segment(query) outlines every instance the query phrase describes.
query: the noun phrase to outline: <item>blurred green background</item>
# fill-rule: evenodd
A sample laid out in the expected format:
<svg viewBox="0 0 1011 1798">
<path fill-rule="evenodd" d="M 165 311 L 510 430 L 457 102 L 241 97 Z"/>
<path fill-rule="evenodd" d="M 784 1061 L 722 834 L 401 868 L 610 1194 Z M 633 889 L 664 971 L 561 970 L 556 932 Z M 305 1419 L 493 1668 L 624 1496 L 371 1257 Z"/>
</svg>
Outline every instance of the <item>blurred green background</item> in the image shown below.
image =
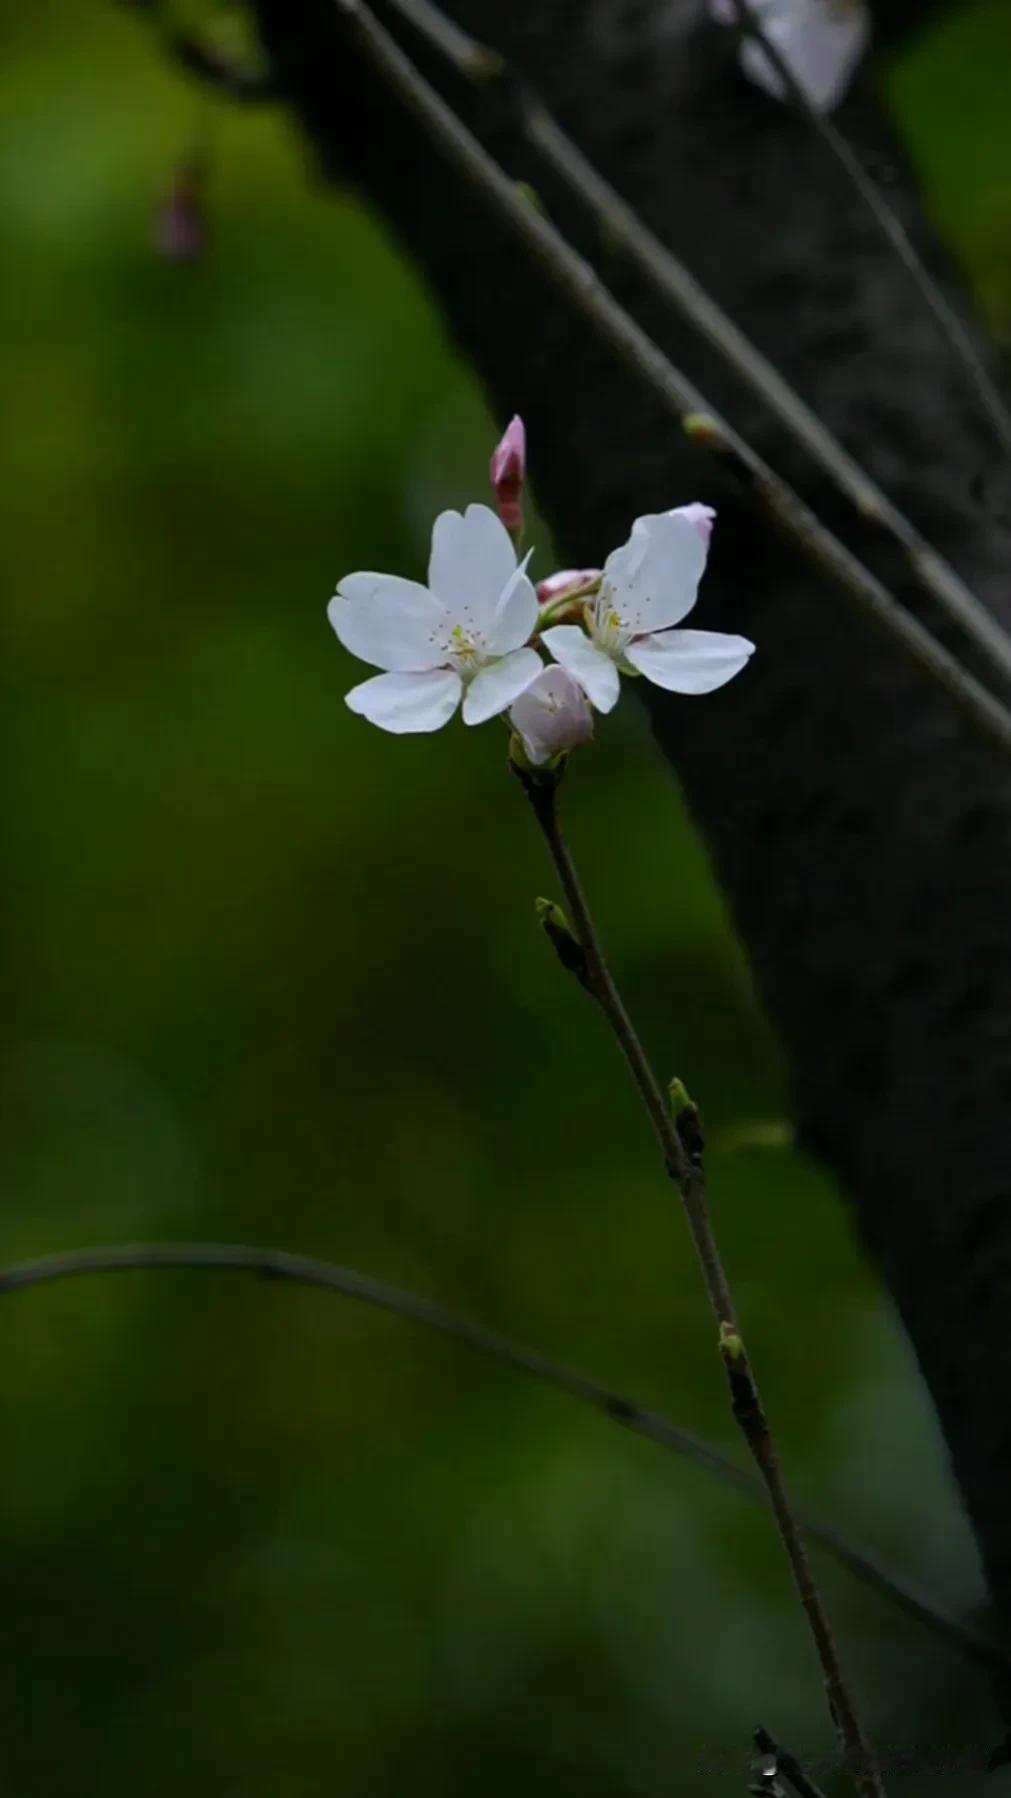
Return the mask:
<svg viewBox="0 0 1011 1798">
<path fill-rule="evenodd" d="M 551 881 L 494 731 L 400 741 L 371 730 L 342 706 L 354 669 L 327 630 L 323 607 L 338 575 L 361 565 L 419 571 L 434 510 L 482 496 L 492 425 L 416 282 L 351 196 L 323 192 L 283 119 L 211 103 L 174 74 L 142 20 L 111 4 L 6 3 L 0 23 L 3 481 L 6 986 L 0 1053 L 3 1260 L 81 1244 L 157 1236 L 243 1239 L 323 1254 L 424 1292 L 608 1380 L 736 1452 L 691 1253 L 610 1041 L 539 941 L 530 903 Z M 831 1776 L 818 1676 L 765 1518 L 699 1472 L 559 1397 L 397 1322 L 321 1295 L 212 1276 L 155 1273 L 8 1296 L 0 1307 L 4 1460 L 0 1482 L 0 1792 L 13 1798 L 316 1798 L 316 1794 L 741 1794 L 751 1726 L 760 1719 Z M 678 1069 L 705 1103 L 717 1221 L 797 1493 L 966 1615 L 980 1600 L 979 1573 L 910 1356 L 827 1179 L 784 1143 L 785 1075 L 704 860 L 634 706 L 574 766 L 567 796 L 571 831 L 630 1002 L 663 1069 Z M 1011 134 L 1006 6 L 961 8 L 887 74 L 952 243 L 971 262 L 998 331 L 1011 321 Z M 900 1792 L 976 1793 L 979 1748 L 999 1733 L 986 1690 L 952 1652 L 830 1566 L 819 1563 L 868 1714 Z M 152 253 L 152 217 L 181 156 L 210 152 L 211 246 L 199 264 L 175 266 Z"/>
</svg>

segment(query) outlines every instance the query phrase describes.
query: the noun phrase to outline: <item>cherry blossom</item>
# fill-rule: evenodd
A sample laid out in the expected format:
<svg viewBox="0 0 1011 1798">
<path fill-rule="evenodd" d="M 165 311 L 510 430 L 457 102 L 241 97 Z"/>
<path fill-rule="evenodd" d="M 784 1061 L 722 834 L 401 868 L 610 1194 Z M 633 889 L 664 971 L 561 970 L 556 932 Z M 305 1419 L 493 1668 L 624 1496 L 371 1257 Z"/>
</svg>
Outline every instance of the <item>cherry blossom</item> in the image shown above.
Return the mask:
<svg viewBox="0 0 1011 1798">
<path fill-rule="evenodd" d="M 344 577 L 328 607 L 329 621 L 345 649 L 384 672 L 352 689 L 345 698 L 350 709 L 385 730 L 398 734 L 435 731 L 449 721 L 462 701 L 463 722 L 473 726 L 507 710 L 544 667 L 540 657 L 528 644 L 538 617 L 537 595 L 526 573 L 528 557 L 519 565 L 508 530 L 487 506 L 471 504 L 464 513 L 443 511 L 433 527 L 427 586 L 393 575 L 361 571 Z"/>
<path fill-rule="evenodd" d="M 704 694 L 719 688 L 741 671 L 755 647 L 744 637 L 708 631 L 672 629 L 692 610 L 707 557 L 713 515 L 710 508 L 694 505 L 636 519 L 629 541 L 607 558 L 597 592 L 584 607 L 585 630 L 577 624 L 560 624 L 543 632 L 542 641 L 555 659 L 580 683 L 595 708 L 608 713 L 618 701 L 621 671 L 640 674 L 661 687 L 684 694 Z"/>
</svg>

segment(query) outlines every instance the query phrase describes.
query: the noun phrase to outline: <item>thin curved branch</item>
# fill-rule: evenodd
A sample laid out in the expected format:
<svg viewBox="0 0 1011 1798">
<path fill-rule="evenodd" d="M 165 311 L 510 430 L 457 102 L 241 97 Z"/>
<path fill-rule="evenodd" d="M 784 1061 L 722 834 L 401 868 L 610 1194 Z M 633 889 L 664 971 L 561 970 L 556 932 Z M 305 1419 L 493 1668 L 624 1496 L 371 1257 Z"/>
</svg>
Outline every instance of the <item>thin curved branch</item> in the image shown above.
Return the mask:
<svg viewBox="0 0 1011 1798">
<path fill-rule="evenodd" d="M 456 72 L 478 90 L 493 86 L 505 97 L 518 130 L 567 188 L 586 206 L 609 249 L 621 251 L 658 296 L 671 305 L 727 363 L 835 485 L 865 523 L 872 522 L 897 545 L 914 580 L 938 602 L 1005 680 L 1011 680 L 1011 638 L 968 586 L 825 425 L 791 385 L 699 283 L 688 267 L 653 233 L 585 155 L 511 65 L 494 48 L 470 37 L 431 0 L 392 0 L 398 12 Z M 897 219 L 891 222 L 919 275 L 917 285 L 935 313 L 945 318 L 944 331 L 976 388 L 987 401 L 987 412 L 1006 449 L 1011 453 L 1011 423 L 959 320 L 930 283 Z M 789 76 L 798 104 L 845 164 L 862 194 L 871 185 L 843 139 L 814 110 L 774 45 L 768 45 L 770 59 Z M 873 198 L 891 221 L 887 207 L 872 187 Z M 756 28 L 764 48 L 768 39 Z"/>
<path fill-rule="evenodd" d="M 687 1460 L 753 1503 L 765 1504 L 765 1493 L 757 1477 L 698 1437 L 595 1380 L 425 1298 L 320 1258 L 238 1244 L 151 1241 L 58 1253 L 0 1268 L 0 1297 L 80 1277 L 159 1270 L 230 1273 L 324 1291 L 370 1306 L 432 1331 L 486 1358 L 565 1394 L 627 1430 Z M 985 1635 L 949 1614 L 933 1599 L 883 1566 L 875 1557 L 815 1518 L 804 1514 L 803 1527 L 811 1541 L 863 1583 L 957 1649 L 969 1661 L 990 1671 L 1010 1671 L 1011 1661 Z"/>
<path fill-rule="evenodd" d="M 918 295 L 932 317 L 941 338 L 971 388 L 1005 457 L 1011 457 L 1011 417 L 962 320 L 924 266 L 902 223 L 845 138 L 828 117 L 818 111 L 781 50 L 764 29 L 750 0 L 731 0 L 743 35 L 753 38 L 782 83 L 787 96 L 840 167 L 908 275 Z"/>
<path fill-rule="evenodd" d="M 859 559 L 821 521 L 798 495 L 709 404 L 705 397 L 616 300 L 595 271 L 483 147 L 361 0 L 332 0 L 364 55 L 459 172 L 484 198 L 558 287 L 695 443 L 719 459 L 786 538 L 881 629 L 938 685 L 983 738 L 1006 754 L 1011 752 L 1011 711 L 934 638 Z"/>
</svg>

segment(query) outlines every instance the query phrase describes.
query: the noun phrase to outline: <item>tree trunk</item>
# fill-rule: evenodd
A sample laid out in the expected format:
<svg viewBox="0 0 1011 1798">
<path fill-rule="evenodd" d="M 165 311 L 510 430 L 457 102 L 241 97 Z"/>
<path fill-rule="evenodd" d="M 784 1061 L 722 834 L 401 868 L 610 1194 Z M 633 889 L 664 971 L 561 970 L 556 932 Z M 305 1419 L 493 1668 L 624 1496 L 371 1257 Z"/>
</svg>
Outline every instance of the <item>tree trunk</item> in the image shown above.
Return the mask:
<svg viewBox="0 0 1011 1798">
<path fill-rule="evenodd" d="M 1005 1629 L 1011 1614 L 1011 768 L 972 739 L 947 702 L 762 523 L 547 285 L 355 58 L 329 0 L 257 0 L 256 13 L 284 95 L 311 135 L 327 171 L 362 185 L 421 265 L 502 418 L 519 409 L 529 425 L 533 477 L 565 558 L 585 565 L 624 539 L 634 515 L 697 497 L 718 505 L 720 518 L 699 624 L 752 634 L 760 648 L 745 676 L 703 704 L 649 691 L 655 726 L 709 846 L 793 1070 L 796 1110 L 806 1142 L 838 1171 L 911 1336 L 939 1413 Z M 730 34 L 706 21 L 701 0 L 455 0 L 454 16 L 521 66 L 592 157 L 1011 628 L 1011 543 L 973 501 L 973 482 L 995 459 L 988 433 L 903 272 L 809 128 L 741 79 Z M 709 395 L 927 621 L 936 624 L 889 547 L 850 519 L 747 394 L 595 245 L 585 220 L 495 119 L 490 141 L 515 175 L 533 182 L 556 220 Z M 954 290 L 905 160 L 864 71 L 836 117 L 865 160 L 890 172 L 889 194 L 930 267 Z M 463 114 L 486 129 L 473 97 L 409 46 Z M 896 6 L 881 23 L 898 31 L 910 9 Z"/>
</svg>

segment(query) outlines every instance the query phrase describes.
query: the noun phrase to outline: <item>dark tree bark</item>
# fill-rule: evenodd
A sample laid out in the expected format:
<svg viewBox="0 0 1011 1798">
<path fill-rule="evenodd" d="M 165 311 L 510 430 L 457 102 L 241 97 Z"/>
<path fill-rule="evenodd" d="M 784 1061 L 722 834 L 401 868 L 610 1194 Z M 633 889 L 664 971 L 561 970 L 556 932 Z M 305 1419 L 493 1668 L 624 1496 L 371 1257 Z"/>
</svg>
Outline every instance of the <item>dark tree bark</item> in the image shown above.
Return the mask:
<svg viewBox="0 0 1011 1798">
<path fill-rule="evenodd" d="M 706 838 L 793 1068 L 796 1109 L 807 1142 L 838 1171 L 911 1336 L 937 1407 L 1005 1629 L 1011 1625 L 1011 768 L 974 741 L 943 699 L 762 524 L 546 285 L 356 60 L 327 0 L 256 0 L 260 26 L 285 95 L 331 173 L 360 183 L 425 270 L 457 339 L 484 379 L 499 415 L 522 412 L 530 430 L 533 476 L 565 557 L 586 564 L 623 539 L 635 514 L 697 497 L 717 504 L 721 518 L 699 623 L 751 633 L 760 649 L 746 676 L 704 703 L 651 693 L 655 726 Z M 457 20 L 506 52 L 534 82 L 583 146 L 1011 627 L 1011 543 L 977 507 L 973 482 L 995 459 L 988 432 L 903 273 L 810 129 L 741 80 L 729 33 L 706 22 L 702 0 L 455 0 Z M 935 624 L 888 547 L 854 525 L 773 425 L 698 343 L 660 314 L 621 267 L 603 268 L 613 287 L 743 430 L 919 613 Z M 958 292 L 866 69 L 837 119 L 871 167 L 890 170 L 889 196 L 941 283 Z M 598 257 L 586 224 L 498 121 L 492 142 L 515 175 L 531 179 L 572 239 Z M 473 98 L 410 46 L 451 100 L 476 123 Z M 885 32 L 898 33 L 922 7 L 880 7 Z"/>
</svg>

